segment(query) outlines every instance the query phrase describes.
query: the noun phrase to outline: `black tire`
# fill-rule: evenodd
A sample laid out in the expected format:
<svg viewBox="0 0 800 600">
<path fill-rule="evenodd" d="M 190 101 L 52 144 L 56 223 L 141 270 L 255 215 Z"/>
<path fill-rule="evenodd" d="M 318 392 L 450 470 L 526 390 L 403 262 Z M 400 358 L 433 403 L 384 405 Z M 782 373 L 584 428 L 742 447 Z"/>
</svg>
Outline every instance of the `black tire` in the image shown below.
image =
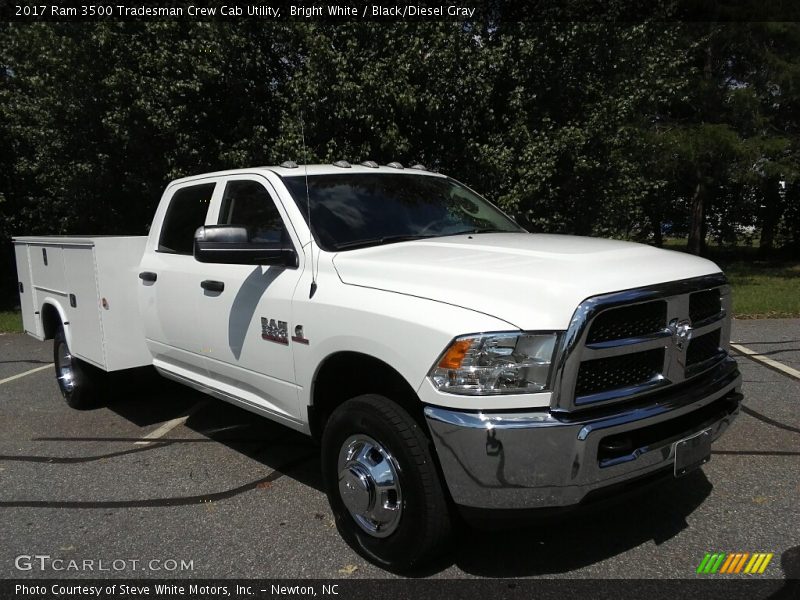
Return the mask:
<svg viewBox="0 0 800 600">
<path fill-rule="evenodd" d="M 430 442 L 417 422 L 399 405 L 384 396 L 369 394 L 356 397 L 344 403 L 335 410 L 326 424 L 322 439 L 322 470 L 324 483 L 339 532 L 348 544 L 367 559 L 389 570 L 406 571 L 433 558 L 445 548 L 452 532 L 448 500 L 432 456 Z M 397 475 L 400 514 L 379 536 L 366 530 L 346 505 L 340 490 L 340 469 L 344 457 L 348 456 L 346 448 L 358 443 L 359 439 L 367 439 L 377 443 L 381 450 L 388 453 L 391 461 L 382 453 L 383 467 L 390 461 Z"/>
<path fill-rule="evenodd" d="M 62 395 L 70 407 L 82 410 L 99 407 L 105 389 L 106 373 L 98 368 L 88 364 L 73 356 L 67 343 L 63 327 L 59 327 L 54 337 L 54 359 L 57 382 Z"/>
</svg>

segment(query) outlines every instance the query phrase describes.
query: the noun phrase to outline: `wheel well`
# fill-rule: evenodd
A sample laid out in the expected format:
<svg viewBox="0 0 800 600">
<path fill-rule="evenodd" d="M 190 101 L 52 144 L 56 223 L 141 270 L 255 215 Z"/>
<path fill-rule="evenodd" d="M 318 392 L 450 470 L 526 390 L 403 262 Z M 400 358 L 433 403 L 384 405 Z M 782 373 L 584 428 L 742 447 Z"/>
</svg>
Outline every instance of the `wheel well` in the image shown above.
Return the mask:
<svg viewBox="0 0 800 600">
<path fill-rule="evenodd" d="M 41 310 L 41 317 L 44 339 L 52 339 L 58 329 L 62 324 L 60 315 L 55 307 L 51 304 L 44 304 Z"/>
<path fill-rule="evenodd" d="M 318 370 L 312 386 L 311 406 L 309 408 L 309 420 L 312 434 L 316 439 L 320 439 L 326 423 L 332 412 L 340 405 L 349 399 L 362 394 L 373 393 L 383 395 L 403 406 L 420 425 L 424 431 L 428 431 L 424 419 L 423 406 L 414 390 L 404 377 L 387 363 L 368 355 L 356 352 L 342 352 L 329 356 L 323 363 Z"/>
</svg>

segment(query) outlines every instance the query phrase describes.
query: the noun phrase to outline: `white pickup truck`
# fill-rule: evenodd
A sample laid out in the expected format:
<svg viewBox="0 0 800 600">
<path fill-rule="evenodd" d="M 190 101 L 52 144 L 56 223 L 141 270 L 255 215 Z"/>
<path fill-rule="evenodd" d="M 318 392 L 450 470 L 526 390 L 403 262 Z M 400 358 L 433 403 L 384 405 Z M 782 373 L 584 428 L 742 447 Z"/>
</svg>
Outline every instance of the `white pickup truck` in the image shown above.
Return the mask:
<svg viewBox="0 0 800 600">
<path fill-rule="evenodd" d="M 679 476 L 709 460 L 711 444 L 739 414 L 741 377 L 728 352 L 731 298 L 725 277 L 714 263 L 689 255 L 621 241 L 529 233 L 485 199 L 451 178 L 414 166 L 338 163 L 327 165 L 264 167 L 206 174 L 177 180 L 167 186 L 147 237 L 15 237 L 24 330 L 40 340 L 53 339 L 58 386 L 69 404 L 79 409 L 98 403 L 104 372 L 152 365 L 163 375 L 320 439 L 324 483 L 340 533 L 358 552 L 389 569 L 405 569 L 433 556 L 449 538 L 457 512 L 470 517 L 517 515 L 520 509 L 577 506 L 666 475 Z"/>
</svg>

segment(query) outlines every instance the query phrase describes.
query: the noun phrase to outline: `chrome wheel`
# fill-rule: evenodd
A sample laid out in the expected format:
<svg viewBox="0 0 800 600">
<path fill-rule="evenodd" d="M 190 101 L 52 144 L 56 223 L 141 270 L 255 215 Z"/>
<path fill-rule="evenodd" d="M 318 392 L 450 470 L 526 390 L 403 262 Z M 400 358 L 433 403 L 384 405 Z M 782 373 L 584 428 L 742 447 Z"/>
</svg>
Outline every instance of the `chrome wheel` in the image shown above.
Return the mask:
<svg viewBox="0 0 800 600">
<path fill-rule="evenodd" d="M 60 386 L 66 393 L 72 392 L 75 386 L 75 375 L 73 359 L 66 343 L 62 341 L 58 346 L 56 353 L 56 363 L 57 379 Z"/>
<path fill-rule="evenodd" d="M 364 558 L 393 572 L 400 572 L 422 563 L 444 549 L 450 537 L 451 522 L 446 490 L 443 486 L 432 451 L 432 444 L 417 420 L 396 402 L 378 394 L 364 394 L 345 401 L 332 412 L 326 421 L 321 440 L 321 463 L 323 480 L 337 529 L 348 544 Z"/>
<path fill-rule="evenodd" d="M 366 532 L 375 537 L 382 538 L 391 535 L 398 527 L 402 514 L 402 497 L 397 463 L 390 453 L 379 443 L 365 434 L 358 434 L 350 437 L 343 443 L 338 460 L 338 488 L 343 503 L 357 524 Z"/>
<path fill-rule="evenodd" d="M 105 387 L 105 372 L 100 369 L 88 365 L 72 354 L 66 339 L 64 329 L 60 327 L 54 335 L 53 354 L 53 360 L 57 384 L 62 395 L 69 406 L 76 409 L 88 409 L 97 406 Z"/>
</svg>

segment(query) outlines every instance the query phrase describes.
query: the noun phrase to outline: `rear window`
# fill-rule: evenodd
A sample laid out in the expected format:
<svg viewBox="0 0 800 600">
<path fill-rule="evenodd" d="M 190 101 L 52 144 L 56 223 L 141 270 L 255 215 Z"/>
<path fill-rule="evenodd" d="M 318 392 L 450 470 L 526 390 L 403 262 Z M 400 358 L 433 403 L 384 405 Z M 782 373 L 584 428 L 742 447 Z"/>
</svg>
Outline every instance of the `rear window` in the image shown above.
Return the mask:
<svg viewBox="0 0 800 600">
<path fill-rule="evenodd" d="M 158 251 L 189 255 L 193 255 L 194 234 L 197 229 L 204 224 L 216 183 L 209 183 L 200 185 L 185 187 L 175 192 L 170 202 L 162 227 Z"/>
</svg>

